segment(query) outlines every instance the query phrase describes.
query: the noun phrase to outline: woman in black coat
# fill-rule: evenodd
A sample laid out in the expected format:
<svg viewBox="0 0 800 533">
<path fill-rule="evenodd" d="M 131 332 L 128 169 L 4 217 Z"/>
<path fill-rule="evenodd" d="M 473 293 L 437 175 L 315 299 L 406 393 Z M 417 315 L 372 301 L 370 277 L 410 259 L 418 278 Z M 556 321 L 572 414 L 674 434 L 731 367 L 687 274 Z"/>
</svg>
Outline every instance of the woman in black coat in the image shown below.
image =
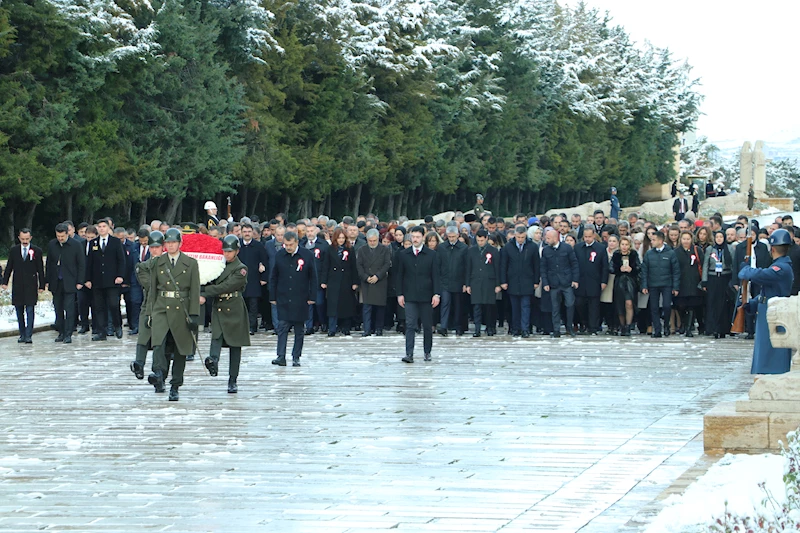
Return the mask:
<svg viewBox="0 0 800 533">
<path fill-rule="evenodd" d="M 680 285 L 678 295 L 674 298 L 673 303 L 679 314 L 681 326 L 686 337 L 693 337 L 693 331 L 695 315 L 698 309 L 702 307 L 704 302 L 704 295 L 700 286 L 702 279 L 702 267 L 704 256 L 703 251 L 694 242 L 692 233 L 688 231 L 683 231 L 680 236 L 679 245 L 675 252 L 680 269 Z"/>
<path fill-rule="evenodd" d="M 706 296 L 706 311 L 705 334 L 714 334 L 714 338 L 723 338 L 730 332 L 731 320 L 733 312 L 733 301 L 730 296 L 729 287 L 732 275 L 732 255 L 723 232 L 719 231 L 714 233 L 714 244 L 706 250 L 705 255 L 702 281 Z"/>
<path fill-rule="evenodd" d="M 488 337 L 494 335 L 496 325 L 497 295 L 500 291 L 500 251 L 488 244 L 488 232 L 482 228 L 476 235 L 476 245 L 468 248 L 466 256 L 466 280 L 467 292 L 470 296 L 470 301 L 473 307 L 473 314 L 475 326 L 473 337 L 480 337 L 481 323 L 485 324 Z"/>
<path fill-rule="evenodd" d="M 337 228 L 332 237 L 330 250 L 326 257 L 326 263 L 322 270 L 320 278 L 322 288 L 326 290 L 328 325 L 328 337 L 334 337 L 338 327 L 344 335 L 350 335 L 350 325 L 352 317 L 356 316 L 357 311 L 356 290 L 359 284 L 355 253 L 350 246 L 345 234 L 341 228 Z"/>
<path fill-rule="evenodd" d="M 634 250 L 631 238 L 627 236 L 621 236 L 619 248 L 611 258 L 611 272 L 615 274 L 614 283 L 614 292 L 613 301 L 619 320 L 621 329 L 620 336 L 630 336 L 640 284 L 641 264 L 638 253 Z"/>
</svg>

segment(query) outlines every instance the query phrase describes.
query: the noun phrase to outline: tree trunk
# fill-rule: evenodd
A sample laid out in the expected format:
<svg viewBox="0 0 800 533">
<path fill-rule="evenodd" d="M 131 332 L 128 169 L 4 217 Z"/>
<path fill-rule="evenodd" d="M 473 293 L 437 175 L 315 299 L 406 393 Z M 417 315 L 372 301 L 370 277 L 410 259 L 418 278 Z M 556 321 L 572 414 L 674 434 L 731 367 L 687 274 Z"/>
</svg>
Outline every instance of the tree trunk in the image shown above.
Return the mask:
<svg viewBox="0 0 800 533">
<path fill-rule="evenodd" d="M 423 187 L 418 187 L 418 193 L 415 194 L 414 205 L 415 218 L 418 219 L 422 218 L 422 209 L 423 191 Z"/>
<path fill-rule="evenodd" d="M 177 210 L 175 217 L 176 219 L 176 223 L 179 223 L 183 221 L 183 206 L 184 202 L 182 198 L 181 200 L 178 201 L 178 205 Z"/>
<path fill-rule="evenodd" d="M 31 228 L 33 223 L 34 216 L 37 206 L 38 205 L 34 203 L 31 207 L 26 214 L 24 222 L 24 227 L 29 228 Z"/>
<path fill-rule="evenodd" d="M 132 208 L 132 202 L 130 201 L 125 201 L 123 206 L 124 210 L 124 219 L 126 223 L 130 223 L 132 220 L 131 216 Z"/>
<path fill-rule="evenodd" d="M 15 238 L 15 210 L 12 203 L 7 210 L 8 220 L 8 224 L 6 225 L 7 235 L 7 242 L 14 244 Z"/>
<path fill-rule="evenodd" d="M 332 216 L 332 193 L 329 193 L 326 198 L 326 202 L 325 213 L 330 219 Z"/>
<path fill-rule="evenodd" d="M 248 209 L 249 205 L 248 204 L 249 196 L 248 191 L 248 187 L 243 186 L 240 193 L 241 208 L 242 217 L 247 216 L 249 212 Z"/>
<path fill-rule="evenodd" d="M 148 202 L 147 198 L 145 198 L 142 203 L 140 214 L 138 227 L 141 227 L 147 224 L 147 206 Z"/>
<path fill-rule="evenodd" d="M 67 194 L 65 205 L 66 220 L 73 220 L 73 199 L 74 193 L 71 192 Z"/>
<path fill-rule="evenodd" d="M 394 219 L 394 208 L 395 202 L 394 195 L 388 195 L 386 203 L 386 210 L 385 215 L 387 220 L 391 220 Z"/>
<path fill-rule="evenodd" d="M 283 212 L 288 222 L 289 216 L 289 209 L 291 205 L 291 200 L 289 195 L 287 191 L 283 196 Z"/>
<path fill-rule="evenodd" d="M 181 204 L 182 198 L 176 196 L 169 199 L 167 205 L 164 217 L 164 221 L 169 225 L 173 225 L 175 223 L 176 215 L 178 214 L 179 208 Z"/>
<path fill-rule="evenodd" d="M 359 211 L 360 207 L 362 190 L 363 188 L 363 184 L 359 183 L 356 188 L 356 192 L 355 192 L 353 209 L 352 211 L 354 219 L 359 215 Z"/>
<path fill-rule="evenodd" d="M 376 197 L 373 195 L 371 195 L 370 202 L 367 210 L 367 214 L 372 213 L 375 206 L 376 201 Z"/>
<path fill-rule="evenodd" d="M 261 190 L 256 190 L 255 193 L 252 204 L 252 211 L 253 213 L 257 213 L 258 202 L 260 198 L 261 194 Z"/>
</svg>

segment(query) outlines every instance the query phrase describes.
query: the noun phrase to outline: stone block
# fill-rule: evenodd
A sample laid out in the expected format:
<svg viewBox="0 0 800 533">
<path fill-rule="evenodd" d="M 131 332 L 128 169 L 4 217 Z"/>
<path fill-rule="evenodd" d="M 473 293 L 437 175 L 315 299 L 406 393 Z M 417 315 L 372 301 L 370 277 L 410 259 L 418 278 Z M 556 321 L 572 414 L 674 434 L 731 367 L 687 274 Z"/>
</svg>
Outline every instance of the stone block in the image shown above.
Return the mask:
<svg viewBox="0 0 800 533">
<path fill-rule="evenodd" d="M 777 375 L 765 375 L 757 379 L 749 392 L 749 396 L 750 400 L 785 401 L 796 401 L 800 400 L 800 375 L 789 371 L 789 373 Z"/>
<path fill-rule="evenodd" d="M 795 401 L 779 400 L 745 400 L 736 402 L 736 411 L 742 413 L 779 413 L 796 414 L 800 416 L 800 403 Z"/>
<path fill-rule="evenodd" d="M 704 446 L 706 453 L 723 453 L 731 451 L 738 451 L 742 452 L 766 450 L 769 446 L 769 415 L 765 413 L 736 412 L 736 403 L 730 402 L 722 402 L 715 407 L 704 416 Z"/>
<path fill-rule="evenodd" d="M 780 449 L 779 440 L 786 444 L 787 442 L 787 434 L 792 431 L 797 431 L 800 426 L 800 413 L 769 413 L 769 447 L 776 450 Z"/>
</svg>

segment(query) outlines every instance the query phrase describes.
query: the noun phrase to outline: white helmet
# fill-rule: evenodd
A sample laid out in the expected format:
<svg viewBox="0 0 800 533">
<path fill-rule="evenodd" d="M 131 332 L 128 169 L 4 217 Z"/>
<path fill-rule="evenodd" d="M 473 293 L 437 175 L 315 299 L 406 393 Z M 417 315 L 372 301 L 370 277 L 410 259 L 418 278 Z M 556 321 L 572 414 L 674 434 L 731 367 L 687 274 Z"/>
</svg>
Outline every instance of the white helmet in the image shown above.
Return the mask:
<svg viewBox="0 0 800 533">
<path fill-rule="evenodd" d="M 217 209 L 217 208 L 216 204 L 212 201 L 207 201 L 204 206 L 204 210 Z"/>
</svg>

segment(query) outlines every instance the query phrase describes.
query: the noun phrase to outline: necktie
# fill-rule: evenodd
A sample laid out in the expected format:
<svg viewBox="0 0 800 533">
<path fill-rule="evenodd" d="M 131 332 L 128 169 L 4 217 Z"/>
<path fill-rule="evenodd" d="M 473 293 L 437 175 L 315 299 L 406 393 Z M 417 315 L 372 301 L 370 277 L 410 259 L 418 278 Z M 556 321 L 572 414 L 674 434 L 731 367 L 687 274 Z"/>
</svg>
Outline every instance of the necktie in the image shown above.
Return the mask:
<svg viewBox="0 0 800 533">
<path fill-rule="evenodd" d="M 106 246 L 106 240 L 105 238 L 101 240 L 101 250 L 104 251 Z"/>
<path fill-rule="evenodd" d="M 524 251 L 523 250 L 523 245 L 518 244 L 519 253 L 520 252 Z"/>
<path fill-rule="evenodd" d="M 172 264 L 173 268 L 176 264 L 176 259 L 174 258 L 171 259 Z"/>
<path fill-rule="evenodd" d="M 145 260 L 146 252 L 147 248 L 146 247 L 142 247 L 141 250 L 141 255 L 140 262 L 144 262 Z"/>
<path fill-rule="evenodd" d="M 22 251 L 23 259 L 23 260 L 27 260 L 28 256 L 28 247 L 26 246 L 24 246 Z"/>
<path fill-rule="evenodd" d="M 418 251 L 415 247 L 414 252 L 416 257 L 419 253 L 419 249 Z"/>
</svg>

